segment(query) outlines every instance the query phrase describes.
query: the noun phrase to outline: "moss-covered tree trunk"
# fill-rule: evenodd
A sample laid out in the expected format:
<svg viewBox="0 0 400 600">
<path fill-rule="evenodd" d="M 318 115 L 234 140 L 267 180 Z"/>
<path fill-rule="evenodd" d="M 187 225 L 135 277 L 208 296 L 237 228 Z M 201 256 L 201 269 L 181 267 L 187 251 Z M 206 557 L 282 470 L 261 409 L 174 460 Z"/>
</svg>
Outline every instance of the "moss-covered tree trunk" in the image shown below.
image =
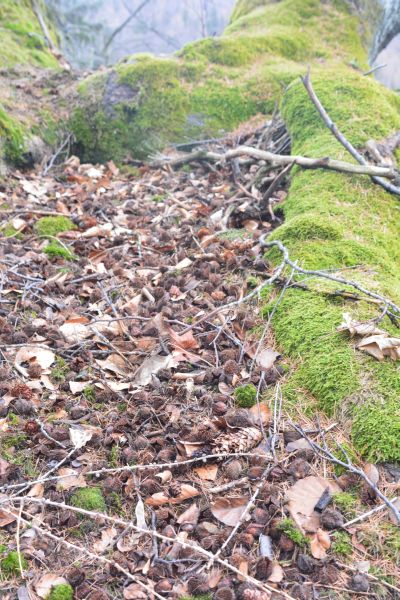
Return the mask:
<svg viewBox="0 0 400 600">
<path fill-rule="evenodd" d="M 222 37 L 202 40 L 189 45 L 172 58 L 157 58 L 147 55 L 129 57 L 111 69 L 94 75 L 78 85 L 79 95 L 70 123 L 77 140 L 77 149 L 85 160 L 122 160 L 127 154 L 142 157 L 168 143 L 217 134 L 234 127 L 257 112 L 270 114 L 277 99 L 292 137 L 293 152 L 314 157 L 326 156 L 349 159 L 322 122 L 298 78 L 310 64 L 315 89 L 328 111 L 354 145 L 360 147 L 371 138 L 379 140 L 400 129 L 400 98 L 363 73 L 368 69 L 368 53 L 374 56 L 399 28 L 399 0 L 280 0 L 239 0 L 228 28 Z M 400 376 L 398 366 L 393 361 L 378 362 L 355 349 L 354 344 L 336 331 L 344 311 L 361 320 L 376 316 L 376 307 L 364 302 L 350 304 L 342 299 L 333 301 L 318 292 L 328 288 L 327 282 L 310 281 L 315 290 L 309 294 L 295 288 L 287 292 L 274 317 L 274 333 L 283 353 L 291 359 L 291 371 L 284 389 L 286 405 L 301 403 L 306 410 L 322 409 L 329 414 L 341 414 L 350 424 L 355 445 L 364 456 L 374 460 L 400 460 Z M 294 260 L 304 267 L 340 271 L 350 268 L 352 278 L 398 302 L 400 298 L 398 271 L 400 262 L 399 201 L 366 179 L 327 172 L 297 170 L 293 175 L 290 192 L 284 205 L 285 223 L 273 233 L 273 238 L 282 240 Z M 269 259 L 276 262 L 279 258 L 271 252 Z"/>
</svg>

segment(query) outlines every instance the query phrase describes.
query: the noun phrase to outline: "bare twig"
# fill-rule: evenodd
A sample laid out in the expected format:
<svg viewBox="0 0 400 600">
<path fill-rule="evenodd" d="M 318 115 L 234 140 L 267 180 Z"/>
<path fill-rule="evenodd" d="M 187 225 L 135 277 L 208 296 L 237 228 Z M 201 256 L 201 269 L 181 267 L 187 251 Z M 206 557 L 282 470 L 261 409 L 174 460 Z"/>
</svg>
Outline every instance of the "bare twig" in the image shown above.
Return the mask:
<svg viewBox="0 0 400 600">
<path fill-rule="evenodd" d="M 395 179 L 397 175 L 396 171 L 391 167 L 386 167 L 373 165 L 363 164 L 358 165 L 326 157 L 320 158 L 312 158 L 295 155 L 282 155 L 259 149 L 248 146 L 239 146 L 230 150 L 223 154 L 201 150 L 188 154 L 184 154 L 179 157 L 172 159 L 166 159 L 154 160 L 151 164 L 152 167 L 158 167 L 168 165 L 173 167 L 177 167 L 190 162 L 201 161 L 219 162 L 230 160 L 237 157 L 245 155 L 250 156 L 258 160 L 264 160 L 281 166 L 296 165 L 310 169 L 324 169 L 352 174 L 365 175 L 373 177 L 385 177 L 389 179 Z"/>
<path fill-rule="evenodd" d="M 388 508 L 387 504 L 385 503 L 369 511 L 364 513 L 353 519 L 343 524 L 342 528 L 347 528 L 357 523 L 365 520 L 369 517 Z M 394 503 L 399 499 L 396 497 L 391 500 L 392 503 Z"/>
<path fill-rule="evenodd" d="M 308 71 L 307 75 L 301 78 L 304 85 L 310 98 L 320 115 L 322 119 L 334 136 L 344 148 L 348 151 L 351 156 L 356 159 L 358 163 L 364 167 L 370 167 L 367 161 L 347 139 L 332 120 L 320 101 L 313 88 L 310 76 L 310 71 Z M 385 175 L 370 172 L 369 174 L 373 181 L 391 193 L 398 195 L 400 195 L 400 188 L 382 179 Z"/>
</svg>

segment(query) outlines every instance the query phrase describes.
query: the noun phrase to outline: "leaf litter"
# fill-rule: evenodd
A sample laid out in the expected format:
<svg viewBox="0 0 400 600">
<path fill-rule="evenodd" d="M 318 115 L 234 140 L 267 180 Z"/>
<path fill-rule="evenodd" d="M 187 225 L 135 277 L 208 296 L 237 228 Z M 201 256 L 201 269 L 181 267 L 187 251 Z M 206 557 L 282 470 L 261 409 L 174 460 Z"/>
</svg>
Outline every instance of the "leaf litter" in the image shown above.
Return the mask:
<svg viewBox="0 0 400 600">
<path fill-rule="evenodd" d="M 178 171 L 142 167 L 125 176 L 114 166 L 85 165 L 72 156 L 53 178 L 30 172 L 5 182 L 13 225 L 22 235 L 0 240 L 3 299 L 0 308 L 0 340 L 2 350 L 0 416 L 2 446 L 0 468 L 0 502 L 15 494 L 26 495 L 18 530 L 18 504 L 0 504 L 1 559 L 16 548 L 17 530 L 25 557 L 29 560 L 29 595 L 46 598 L 56 584 L 71 584 L 78 599 L 177 597 L 212 594 L 216 600 L 272 600 L 323 597 L 324 588 L 352 589 L 354 572 L 341 569 L 332 517 L 344 504 L 335 505 L 335 494 L 346 492 L 358 482 L 334 482 L 335 473 L 312 452 L 311 446 L 284 421 L 278 422 L 278 455 L 271 455 L 275 389 L 285 370 L 270 331 L 260 349 L 256 330 L 262 323 L 257 302 L 215 314 L 215 308 L 240 300 L 273 269 L 265 260 L 257 238 L 281 223 L 280 204 L 286 194 L 284 181 L 267 203 L 252 182 L 260 170 L 267 188 L 278 172 L 255 162 L 240 166 L 240 176 L 253 197 L 237 192 L 228 164 L 210 169 L 203 164 Z M 398 342 L 374 325 L 354 322 L 348 314 L 340 330 L 362 338 L 357 346 L 378 358 L 398 356 Z M 34 234 L 41 210 L 71 218 L 71 230 L 56 234 L 61 249 L 69 249 L 71 256 L 46 254 L 46 242 Z M 365 564 L 364 525 L 348 530 L 354 542 L 347 564 Z M 235 388 L 252 385 L 260 396 L 255 406 L 239 406 L 235 400 Z M 367 551 L 369 561 L 389 580 L 395 577 L 395 566 Z M 261 139 L 266 127 L 252 124 L 237 134 L 244 144 Z M 280 121 L 270 143 L 289 143 Z M 62 544 L 64 540 L 99 555 L 97 561 Z M 362 493 L 355 501 L 359 515 L 368 510 Z M 366 466 L 375 483 L 381 482 L 375 465 Z M 387 526 L 388 517 L 381 511 L 376 528 Z M 318 509 L 322 496 L 328 494 L 328 508 Z M 312 430 L 315 425 L 302 415 L 302 424 Z M 17 580 L 9 589 L 25 590 Z M 40 509 L 28 500 L 44 501 Z M 210 560 L 215 553 L 226 563 Z M 47 530 L 61 542 L 45 536 Z M 112 563 L 98 562 L 108 556 Z"/>
</svg>

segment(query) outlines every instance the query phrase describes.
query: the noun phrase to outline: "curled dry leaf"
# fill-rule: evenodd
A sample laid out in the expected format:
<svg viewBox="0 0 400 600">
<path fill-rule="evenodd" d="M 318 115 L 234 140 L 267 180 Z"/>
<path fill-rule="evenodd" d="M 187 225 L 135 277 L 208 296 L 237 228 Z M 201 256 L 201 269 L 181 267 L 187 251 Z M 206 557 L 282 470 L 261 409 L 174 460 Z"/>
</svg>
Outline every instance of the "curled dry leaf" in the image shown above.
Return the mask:
<svg viewBox="0 0 400 600">
<path fill-rule="evenodd" d="M 263 425 L 268 425 L 271 419 L 271 412 L 269 408 L 265 403 L 261 402 L 261 403 L 255 405 L 249 409 L 254 418 L 254 422 L 256 425 L 260 423 L 260 418 Z"/>
<path fill-rule="evenodd" d="M 4 510 L 0 508 L 0 527 L 4 527 L 16 521 L 17 517 L 7 511 L 9 510 Z"/>
<path fill-rule="evenodd" d="M 386 357 L 388 357 L 395 361 L 400 360 L 400 338 L 388 337 L 385 335 L 376 335 L 367 337 L 357 344 L 357 348 L 366 352 L 381 362 Z"/>
<path fill-rule="evenodd" d="M 287 493 L 289 513 L 299 528 L 304 532 L 317 532 L 320 522 L 320 514 L 313 510 L 324 492 L 328 488 L 331 493 L 340 492 L 340 487 L 333 481 L 325 479 L 321 477 L 309 476 L 298 481 L 289 489 Z"/>
<path fill-rule="evenodd" d="M 319 528 L 316 533 L 312 536 L 310 544 L 310 548 L 312 556 L 317 559 L 321 560 L 326 557 L 326 550 L 330 548 L 331 544 L 329 534 L 320 528 Z"/>
<path fill-rule="evenodd" d="M 55 360 L 55 355 L 53 351 L 42 347 L 38 348 L 34 346 L 27 346 L 20 348 L 15 357 L 15 364 L 18 369 L 18 371 L 26 377 L 28 377 L 28 370 L 22 366 L 22 363 L 37 364 L 44 370 L 48 369 L 52 365 Z"/>
<path fill-rule="evenodd" d="M 76 394 L 80 393 L 92 382 L 88 381 L 69 381 L 69 385 L 71 393 L 75 395 Z"/>
<path fill-rule="evenodd" d="M 214 517 L 226 525 L 231 527 L 235 526 L 242 516 L 245 509 L 249 501 L 249 497 L 245 497 L 223 498 L 224 497 L 217 498 L 211 505 L 211 511 Z"/>
<path fill-rule="evenodd" d="M 86 482 L 82 474 L 77 473 L 74 469 L 68 467 L 60 468 L 57 475 L 62 476 L 62 479 L 58 480 L 56 486 L 57 491 L 64 491 L 76 488 L 82 488 L 87 486 Z"/>
<path fill-rule="evenodd" d="M 209 464 L 211 465 L 206 465 L 195 468 L 194 467 L 194 471 L 201 480 L 210 481 L 215 481 L 218 471 L 218 467 L 217 465 Z"/>
<path fill-rule="evenodd" d="M 142 529 L 147 529 L 146 517 L 145 512 L 145 507 L 142 499 L 140 498 L 139 498 L 135 508 L 136 526 Z"/>
<path fill-rule="evenodd" d="M 337 327 L 337 331 L 349 331 L 350 335 L 359 335 L 363 337 L 366 336 L 385 334 L 385 331 L 380 329 L 373 323 L 369 322 L 363 323 L 352 319 L 351 315 L 348 313 L 343 313 L 343 323 Z"/>
<path fill-rule="evenodd" d="M 129 375 L 129 370 L 128 366 L 121 356 L 117 354 L 111 354 L 104 360 L 96 359 L 96 363 L 103 369 L 114 373 L 118 375 L 125 376 Z"/>
<path fill-rule="evenodd" d="M 116 537 L 118 532 L 113 526 L 102 531 L 101 540 L 94 542 L 93 547 L 94 551 L 100 554 L 104 552 L 114 541 Z"/>
<path fill-rule="evenodd" d="M 27 496 L 31 497 L 42 498 L 44 494 L 44 485 L 41 483 L 35 483 L 27 494 Z"/>
<path fill-rule="evenodd" d="M 371 482 L 376 485 L 379 482 L 380 476 L 378 468 L 374 465 L 370 463 L 369 463 L 365 465 L 364 470 L 365 473 Z"/>
<path fill-rule="evenodd" d="M 194 337 L 192 330 L 189 331 L 181 335 L 177 334 L 171 327 L 168 331 L 173 347 L 176 349 L 190 350 L 199 348 L 199 345 L 197 341 Z"/>
<path fill-rule="evenodd" d="M 88 427 L 78 426 L 74 426 L 69 429 L 69 433 L 71 441 L 75 448 L 78 449 L 84 447 L 88 441 L 90 441 L 94 433 L 94 429 Z"/>
<path fill-rule="evenodd" d="M 176 367 L 178 363 L 171 354 L 170 355 L 162 356 L 155 355 L 151 356 L 144 360 L 136 376 L 134 381 L 134 385 L 139 386 L 145 386 L 152 382 L 152 376 L 157 374 L 161 370 Z"/>
<path fill-rule="evenodd" d="M 178 504 L 184 501 L 197 496 L 201 493 L 197 489 L 192 486 L 188 484 L 182 484 L 180 494 L 175 497 L 170 497 L 166 494 L 164 492 L 160 492 L 152 495 L 150 498 L 146 499 L 145 504 L 152 506 L 161 506 L 165 504 Z"/>
<path fill-rule="evenodd" d="M 90 321 L 84 317 L 76 317 L 65 322 L 59 329 L 66 341 L 70 343 L 75 343 L 80 342 L 92 335 L 92 333 L 86 324 Z"/>
<path fill-rule="evenodd" d="M 64 578 L 52 573 L 47 573 L 38 580 L 34 585 L 35 590 L 38 596 L 45 599 L 50 595 L 52 588 L 58 585 L 65 585 L 69 582 Z"/>
<path fill-rule="evenodd" d="M 165 470 L 155 475 L 157 477 L 161 480 L 162 483 L 166 483 L 172 479 L 172 472 L 169 470 Z"/>
<path fill-rule="evenodd" d="M 268 579 L 269 582 L 278 583 L 282 581 L 284 577 L 284 572 L 280 564 L 276 562 L 275 561 L 272 565 L 272 572 Z"/>
<path fill-rule="evenodd" d="M 196 525 L 200 514 L 200 510 L 195 502 L 177 518 L 177 523 L 181 525 L 185 524 Z"/>
</svg>

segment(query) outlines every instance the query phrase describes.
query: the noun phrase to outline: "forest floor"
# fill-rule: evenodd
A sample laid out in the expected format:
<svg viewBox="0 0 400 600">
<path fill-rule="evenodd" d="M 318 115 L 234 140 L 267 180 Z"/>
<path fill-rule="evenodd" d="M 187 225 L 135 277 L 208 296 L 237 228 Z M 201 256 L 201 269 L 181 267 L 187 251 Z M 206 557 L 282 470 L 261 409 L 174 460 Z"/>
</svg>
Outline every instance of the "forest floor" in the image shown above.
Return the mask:
<svg viewBox="0 0 400 600">
<path fill-rule="evenodd" d="M 258 238 L 279 224 L 287 180 L 283 177 L 267 205 L 252 183 L 260 165 L 248 160 L 236 171 L 229 165 L 197 164 L 180 169 L 83 165 L 74 156 L 49 174 L 14 172 L 0 187 L 4 224 L 1 237 L 0 374 L 0 575 L 2 599 L 101 600 L 192 597 L 221 600 L 244 600 L 400 598 L 399 577 L 400 540 L 389 510 L 368 513 L 382 503 L 360 477 L 334 465 L 317 447 L 352 446 L 340 426 L 322 415 L 306 416 L 300 406 L 287 408 L 282 400 L 282 387 L 291 362 L 277 350 L 261 297 L 245 298 L 272 273 Z M 396 476 L 365 464 L 365 470 L 388 498 L 395 496 Z M 240 133 L 242 143 L 258 144 L 268 130 L 252 124 Z M 289 145 L 286 133 L 274 132 L 275 147 Z M 284 279 L 273 293 L 277 302 L 286 288 Z M 264 183 L 273 182 L 277 174 L 266 173 Z M 229 146 L 235 136 L 220 143 Z"/>
</svg>

